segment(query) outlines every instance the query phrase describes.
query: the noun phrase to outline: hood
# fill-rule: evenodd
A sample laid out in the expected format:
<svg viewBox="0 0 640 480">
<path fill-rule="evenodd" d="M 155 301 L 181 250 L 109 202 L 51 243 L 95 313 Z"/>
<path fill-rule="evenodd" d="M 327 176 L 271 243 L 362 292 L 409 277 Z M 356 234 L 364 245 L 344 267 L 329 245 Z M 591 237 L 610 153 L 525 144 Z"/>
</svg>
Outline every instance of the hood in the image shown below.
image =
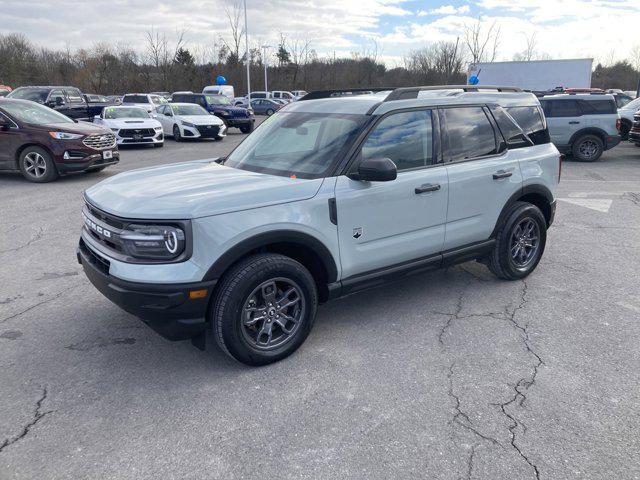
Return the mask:
<svg viewBox="0 0 640 480">
<path fill-rule="evenodd" d="M 196 125 L 221 125 L 224 123 L 219 118 L 213 115 L 179 115 L 178 117 L 180 120 L 195 124 Z"/>
<path fill-rule="evenodd" d="M 186 219 L 204 217 L 308 199 L 316 195 L 324 179 L 293 179 L 236 169 L 220 165 L 210 159 L 136 170 L 119 174 L 101 182 L 85 191 L 85 198 L 96 207 L 114 215 L 126 218 L 153 219 Z"/>
<path fill-rule="evenodd" d="M 161 126 L 158 120 L 148 118 L 150 119 L 123 118 L 118 119 L 109 119 L 103 120 L 103 123 L 111 128 L 125 129 L 148 128 L 155 128 Z"/>
<path fill-rule="evenodd" d="M 48 130 L 53 131 L 75 133 L 85 135 L 112 133 L 108 128 L 91 123 L 80 121 L 77 123 L 73 123 L 51 124 L 38 126 Z"/>
</svg>

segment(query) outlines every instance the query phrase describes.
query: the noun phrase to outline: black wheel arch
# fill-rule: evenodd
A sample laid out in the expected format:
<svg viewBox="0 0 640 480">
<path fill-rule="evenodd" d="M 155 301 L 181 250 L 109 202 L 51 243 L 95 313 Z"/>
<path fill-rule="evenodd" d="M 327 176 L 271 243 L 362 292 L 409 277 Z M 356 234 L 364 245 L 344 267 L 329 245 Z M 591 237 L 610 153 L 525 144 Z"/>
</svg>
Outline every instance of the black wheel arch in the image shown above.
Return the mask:
<svg viewBox="0 0 640 480">
<path fill-rule="evenodd" d="M 20 146 L 16 151 L 15 160 L 15 169 L 18 170 L 20 169 L 19 161 L 22 154 L 27 148 L 31 147 L 35 147 L 40 148 L 49 154 L 53 163 L 55 169 L 58 171 L 58 167 L 54 159 L 54 155 L 52 151 L 46 146 L 42 144 L 31 142 Z"/>
<path fill-rule="evenodd" d="M 545 185 L 536 184 L 525 186 L 519 191 L 512 195 L 505 204 L 499 216 L 490 238 L 495 238 L 500 227 L 504 222 L 514 204 L 519 201 L 530 203 L 538 207 L 543 214 L 548 227 L 553 219 L 553 207 L 554 197 L 550 190 Z"/>
<path fill-rule="evenodd" d="M 605 149 L 607 148 L 607 138 L 608 134 L 604 130 L 597 127 L 586 127 L 574 133 L 571 138 L 569 144 L 572 148 L 575 141 L 581 137 L 585 135 L 594 135 L 598 137 L 602 142 Z"/>
<path fill-rule="evenodd" d="M 205 274 L 204 281 L 219 279 L 233 265 L 247 256 L 256 253 L 266 252 L 273 253 L 279 253 L 294 259 L 306 267 L 315 279 L 321 301 L 325 301 L 328 297 L 328 284 L 336 281 L 338 273 L 336 261 L 328 248 L 319 240 L 308 234 L 292 230 L 279 230 L 259 234 L 244 240 L 235 245 L 218 258 Z"/>
</svg>

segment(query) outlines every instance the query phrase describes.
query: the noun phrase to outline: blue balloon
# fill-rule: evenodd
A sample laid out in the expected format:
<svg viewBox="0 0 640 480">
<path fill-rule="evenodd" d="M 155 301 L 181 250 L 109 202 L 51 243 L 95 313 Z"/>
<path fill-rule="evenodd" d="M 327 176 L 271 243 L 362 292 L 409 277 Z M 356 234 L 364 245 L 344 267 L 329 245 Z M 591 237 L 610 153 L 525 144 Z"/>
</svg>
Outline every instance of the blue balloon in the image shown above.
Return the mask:
<svg viewBox="0 0 640 480">
<path fill-rule="evenodd" d="M 224 76 L 220 75 L 218 77 L 217 75 L 216 81 L 217 85 L 223 85 L 226 83 L 226 79 Z"/>
<path fill-rule="evenodd" d="M 468 83 L 471 85 L 478 85 L 479 81 L 479 78 L 475 75 L 473 75 L 469 77 L 469 79 Z"/>
</svg>

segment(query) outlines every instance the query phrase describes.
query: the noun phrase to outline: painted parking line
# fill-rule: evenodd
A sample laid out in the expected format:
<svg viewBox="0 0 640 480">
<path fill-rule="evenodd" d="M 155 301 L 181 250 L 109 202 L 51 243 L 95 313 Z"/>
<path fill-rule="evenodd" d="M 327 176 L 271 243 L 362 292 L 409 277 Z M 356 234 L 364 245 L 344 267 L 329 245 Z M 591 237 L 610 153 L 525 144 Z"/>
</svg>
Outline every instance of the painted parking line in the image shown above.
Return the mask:
<svg viewBox="0 0 640 480">
<path fill-rule="evenodd" d="M 558 198 L 558 200 L 564 202 L 579 206 L 600 212 L 608 213 L 610 208 L 613 201 L 612 199 L 600 199 L 578 198 Z"/>
</svg>

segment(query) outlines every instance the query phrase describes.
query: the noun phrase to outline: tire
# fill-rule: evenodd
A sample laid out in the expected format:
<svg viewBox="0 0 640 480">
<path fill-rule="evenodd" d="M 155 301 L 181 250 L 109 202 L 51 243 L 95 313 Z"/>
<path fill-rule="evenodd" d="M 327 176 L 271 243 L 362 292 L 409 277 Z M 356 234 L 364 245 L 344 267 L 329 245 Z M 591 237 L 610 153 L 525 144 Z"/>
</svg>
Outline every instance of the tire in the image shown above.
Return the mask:
<svg viewBox="0 0 640 480">
<path fill-rule="evenodd" d="M 162 148 L 164 145 L 164 141 L 163 143 L 155 144 L 152 146 L 155 148 Z"/>
<path fill-rule="evenodd" d="M 30 146 L 23 150 L 19 158 L 19 167 L 23 177 L 29 181 L 37 183 L 43 183 L 50 182 L 57 179 L 59 175 L 54 162 L 50 154 L 42 148 L 34 146 Z"/>
<path fill-rule="evenodd" d="M 604 150 L 604 145 L 602 140 L 598 136 L 591 134 L 587 134 L 581 136 L 574 141 L 572 147 L 572 155 L 578 160 L 584 162 L 595 162 L 600 158 Z"/>
<path fill-rule="evenodd" d="M 247 365 L 256 366 L 269 364 L 285 358 L 290 355 L 304 342 L 312 328 L 317 311 L 318 295 L 314 279 L 305 267 L 291 258 L 277 254 L 257 254 L 240 261 L 225 274 L 217 289 L 210 315 L 214 338 L 223 351 L 236 360 Z M 282 307 L 283 300 L 288 299 L 289 306 Z M 288 295 L 282 297 L 284 291 L 290 291 Z M 286 316 L 292 320 L 283 320 L 282 316 Z M 270 306 L 272 300 L 274 305 Z"/>
<path fill-rule="evenodd" d="M 274 114 L 275 113 L 273 109 L 267 109 L 265 113 L 266 113 L 266 116 L 270 116 Z"/>
<path fill-rule="evenodd" d="M 538 207 L 532 204 L 524 202 L 515 202 L 508 213 L 496 236 L 496 242 L 492 253 L 489 258 L 488 267 L 493 274 L 500 278 L 508 280 L 517 280 L 527 277 L 537 266 L 545 249 L 546 241 L 546 220 Z M 524 237 L 537 237 L 536 242 L 528 241 L 520 236 L 520 232 L 526 233 L 531 225 L 532 232 Z"/>
<path fill-rule="evenodd" d="M 179 126 L 177 124 L 173 126 L 173 135 L 174 141 L 178 142 L 182 141 L 182 139 Z"/>
<path fill-rule="evenodd" d="M 251 123 L 248 125 L 239 127 L 240 131 L 244 134 L 247 134 L 252 132 L 254 128 L 254 124 L 252 123 Z"/>
</svg>

